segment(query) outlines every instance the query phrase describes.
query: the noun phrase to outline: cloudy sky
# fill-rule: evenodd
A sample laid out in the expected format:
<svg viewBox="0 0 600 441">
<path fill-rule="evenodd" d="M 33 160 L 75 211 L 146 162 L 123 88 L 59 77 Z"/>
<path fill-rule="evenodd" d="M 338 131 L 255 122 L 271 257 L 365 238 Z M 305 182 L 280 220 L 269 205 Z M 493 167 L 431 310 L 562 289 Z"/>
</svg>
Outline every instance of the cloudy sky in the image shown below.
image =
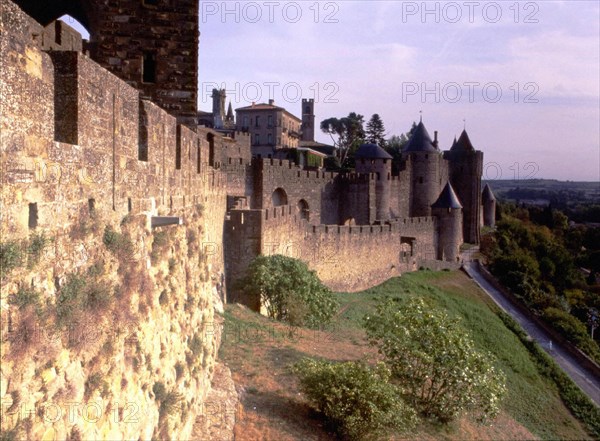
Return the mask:
<svg viewBox="0 0 600 441">
<path fill-rule="evenodd" d="M 317 122 L 332 116 L 341 117 L 353 111 L 363 115 L 367 121 L 374 112 L 381 115 L 389 136 L 406 132 L 422 112 L 423 120 L 431 135 L 437 129 L 441 147 L 446 150 L 465 125 L 475 147 L 484 152 L 484 177 L 509 179 L 529 177 L 600 181 L 600 3 L 596 1 L 460 1 L 456 2 L 356 1 L 319 2 L 311 0 L 298 2 L 276 1 L 241 2 L 201 1 L 199 74 L 200 82 L 199 105 L 202 110 L 211 110 L 210 93 L 213 87 L 224 87 L 234 108 L 270 99 L 300 116 L 300 98 L 315 98 Z M 317 140 L 330 142 L 327 135 L 318 132 Z"/>
</svg>

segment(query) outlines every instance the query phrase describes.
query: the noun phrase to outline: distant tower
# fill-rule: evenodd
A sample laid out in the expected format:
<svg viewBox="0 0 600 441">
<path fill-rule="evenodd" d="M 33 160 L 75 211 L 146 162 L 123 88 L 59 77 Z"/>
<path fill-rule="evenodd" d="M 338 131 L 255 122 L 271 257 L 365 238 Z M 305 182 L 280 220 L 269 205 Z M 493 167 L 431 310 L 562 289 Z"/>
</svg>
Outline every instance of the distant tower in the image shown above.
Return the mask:
<svg viewBox="0 0 600 441">
<path fill-rule="evenodd" d="M 494 227 L 495 225 L 496 199 L 489 185 L 486 184 L 483 191 L 482 196 L 483 220 L 483 225 L 489 227 Z"/>
<path fill-rule="evenodd" d="M 432 215 L 437 217 L 438 226 L 437 228 L 438 242 L 437 259 L 452 262 L 456 262 L 459 260 L 460 246 L 463 242 L 462 229 L 462 221 L 463 219 L 462 206 L 450 183 L 447 183 L 436 201 L 432 206 Z"/>
<path fill-rule="evenodd" d="M 212 94 L 212 109 L 214 125 L 214 129 L 222 129 L 225 127 L 225 123 L 226 117 L 225 113 L 226 91 L 223 89 L 219 90 L 217 89 L 213 89 Z"/>
<path fill-rule="evenodd" d="M 84 25 L 90 33 L 90 41 L 86 47 L 92 59 L 108 70 L 140 91 L 142 96 L 149 98 L 176 117 L 179 122 L 193 126 L 197 124 L 199 22 L 199 0 L 180 0 L 176 2 L 152 0 L 58 0 L 50 1 L 28 0 L 15 0 L 21 8 L 44 26 L 65 14 L 72 16 Z"/>
<path fill-rule="evenodd" d="M 315 121 L 314 108 L 314 99 L 302 99 L 302 130 L 301 141 L 314 141 L 314 125 Z"/>
<path fill-rule="evenodd" d="M 377 175 L 376 188 L 376 220 L 388 220 L 390 217 L 390 195 L 391 189 L 390 185 L 392 156 L 380 147 L 374 144 L 363 144 L 357 151 L 355 155 L 356 162 L 355 169 L 357 173 L 374 173 Z"/>
<path fill-rule="evenodd" d="M 431 216 L 431 206 L 437 198 L 440 193 L 441 184 L 440 179 L 440 170 L 441 154 L 437 146 L 437 132 L 434 140 L 432 140 L 421 120 L 416 128 L 407 145 L 403 152 L 404 159 L 409 158 L 412 165 L 411 183 L 410 190 L 411 201 L 409 205 L 409 217 Z"/>
<path fill-rule="evenodd" d="M 463 131 L 458 140 L 453 145 L 449 151 L 444 152 L 444 158 L 449 161 L 449 179 L 459 198 L 463 206 L 464 217 L 463 230 L 464 240 L 469 243 L 478 244 L 480 238 L 481 194 L 482 196 L 481 180 L 483 165 L 483 152 L 475 150 L 468 136 L 466 131 Z"/>
<path fill-rule="evenodd" d="M 226 128 L 231 128 L 232 130 L 235 126 L 235 119 L 233 111 L 231 101 L 229 104 L 227 113 L 225 123 Z"/>
</svg>

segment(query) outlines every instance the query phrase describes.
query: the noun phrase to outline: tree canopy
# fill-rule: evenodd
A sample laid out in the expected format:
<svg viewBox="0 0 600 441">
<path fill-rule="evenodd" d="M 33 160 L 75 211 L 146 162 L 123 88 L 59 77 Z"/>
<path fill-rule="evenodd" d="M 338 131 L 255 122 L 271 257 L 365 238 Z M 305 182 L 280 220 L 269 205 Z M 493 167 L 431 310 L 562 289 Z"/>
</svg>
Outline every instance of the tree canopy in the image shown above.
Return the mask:
<svg viewBox="0 0 600 441">
<path fill-rule="evenodd" d="M 375 144 L 385 149 L 386 142 L 385 137 L 385 129 L 384 124 L 382 120 L 378 114 L 373 114 L 371 118 L 367 124 L 366 134 L 366 138 L 367 142 Z"/>
<path fill-rule="evenodd" d="M 323 120 L 320 125 L 321 130 L 325 133 L 330 135 L 338 152 L 338 156 L 342 165 L 346 167 L 354 165 L 352 164 L 347 164 L 347 159 L 351 156 L 365 140 L 364 121 L 364 116 L 354 112 L 350 112 L 347 117 L 339 118 L 334 117 Z"/>
</svg>

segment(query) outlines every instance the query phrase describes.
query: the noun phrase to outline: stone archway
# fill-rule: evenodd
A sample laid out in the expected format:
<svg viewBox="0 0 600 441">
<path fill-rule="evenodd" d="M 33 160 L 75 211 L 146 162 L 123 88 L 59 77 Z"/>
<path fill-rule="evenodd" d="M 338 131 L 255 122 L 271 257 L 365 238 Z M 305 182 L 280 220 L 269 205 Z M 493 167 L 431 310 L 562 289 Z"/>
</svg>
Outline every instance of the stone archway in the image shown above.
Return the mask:
<svg viewBox="0 0 600 441">
<path fill-rule="evenodd" d="M 297 207 L 298 213 L 301 219 L 304 219 L 308 221 L 310 220 L 310 216 L 309 205 L 306 200 L 302 199 L 298 202 Z"/>
<path fill-rule="evenodd" d="M 89 31 L 92 36 L 93 32 L 93 24 L 91 20 L 93 17 L 91 2 L 82 0 L 55 0 L 51 1 L 29 0 L 12 0 L 29 15 L 41 24 L 45 26 L 64 15 L 69 15 L 78 21 Z"/>
<path fill-rule="evenodd" d="M 281 206 L 288 205 L 288 199 L 287 194 L 283 188 L 277 188 L 272 194 L 271 201 L 272 199 L 272 206 L 275 207 Z"/>
</svg>

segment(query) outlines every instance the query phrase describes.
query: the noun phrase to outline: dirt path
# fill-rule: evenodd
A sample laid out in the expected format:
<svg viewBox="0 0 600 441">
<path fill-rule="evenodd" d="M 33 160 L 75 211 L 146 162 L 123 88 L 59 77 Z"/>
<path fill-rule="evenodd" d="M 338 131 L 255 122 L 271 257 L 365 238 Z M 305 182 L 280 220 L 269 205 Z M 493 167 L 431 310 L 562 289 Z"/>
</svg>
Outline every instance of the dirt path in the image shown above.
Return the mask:
<svg viewBox="0 0 600 441">
<path fill-rule="evenodd" d="M 569 376 L 595 403 L 596 405 L 600 406 L 600 379 L 579 364 L 577 360 L 570 355 L 558 342 L 552 340 L 550 336 L 541 328 L 516 309 L 510 301 L 499 291 L 492 286 L 483 276 L 475 263 L 469 261 L 464 263 L 464 267 L 467 273 L 494 301 L 497 305 L 519 323 L 524 330 L 550 355 Z"/>
</svg>

